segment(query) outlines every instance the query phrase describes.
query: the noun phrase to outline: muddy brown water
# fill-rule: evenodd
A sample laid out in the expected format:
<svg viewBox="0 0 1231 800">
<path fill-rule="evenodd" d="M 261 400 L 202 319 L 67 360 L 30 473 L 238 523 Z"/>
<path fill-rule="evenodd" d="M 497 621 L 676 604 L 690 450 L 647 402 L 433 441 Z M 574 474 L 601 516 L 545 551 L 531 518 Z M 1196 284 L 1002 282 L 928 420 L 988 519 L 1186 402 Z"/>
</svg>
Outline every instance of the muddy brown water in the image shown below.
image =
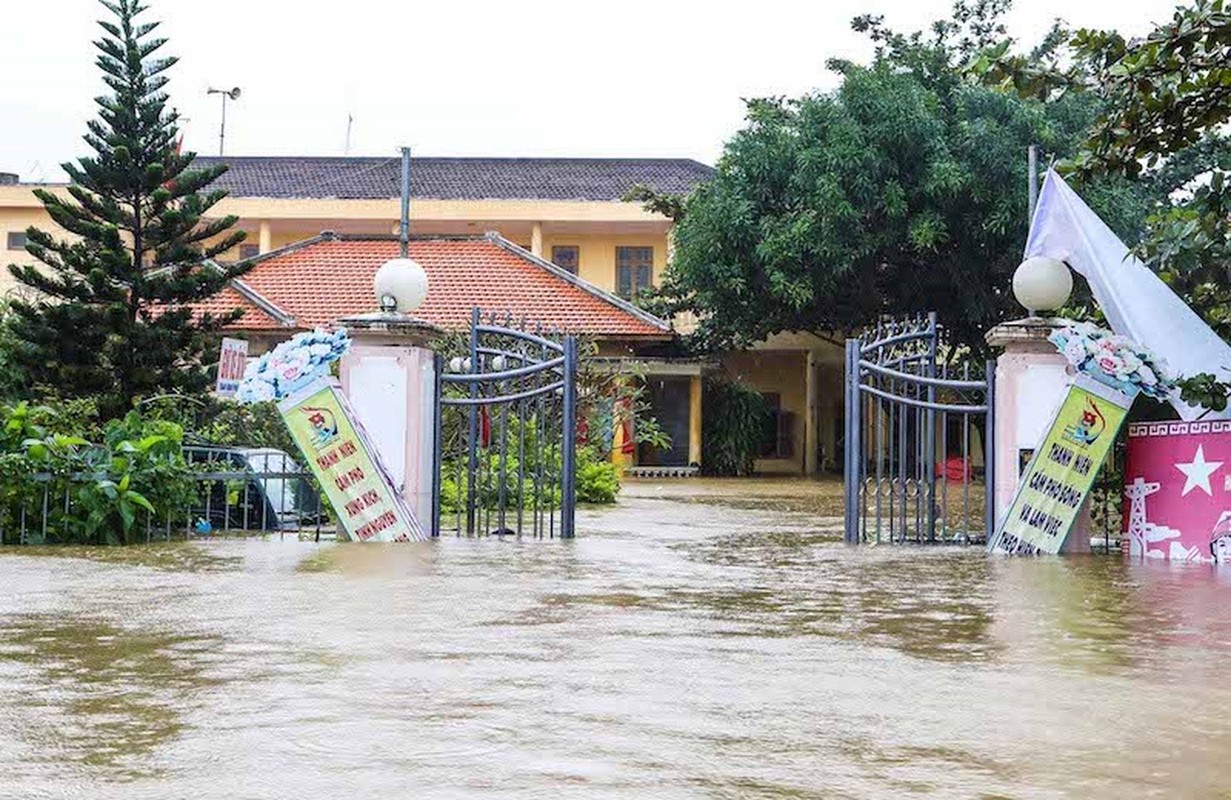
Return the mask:
<svg viewBox="0 0 1231 800">
<path fill-rule="evenodd" d="M 1020 560 L 989 559 L 978 549 L 843 546 L 834 486 L 786 482 L 644 483 L 631 484 L 615 509 L 582 511 L 575 542 L 449 539 L 417 546 L 338 545 L 287 541 L 222 541 L 116 551 L 0 551 L 0 797 L 29 798 L 555 798 L 1226 797 L 1231 786 L 1231 575 L 1210 568 L 1131 564 L 1114 557 Z"/>
</svg>

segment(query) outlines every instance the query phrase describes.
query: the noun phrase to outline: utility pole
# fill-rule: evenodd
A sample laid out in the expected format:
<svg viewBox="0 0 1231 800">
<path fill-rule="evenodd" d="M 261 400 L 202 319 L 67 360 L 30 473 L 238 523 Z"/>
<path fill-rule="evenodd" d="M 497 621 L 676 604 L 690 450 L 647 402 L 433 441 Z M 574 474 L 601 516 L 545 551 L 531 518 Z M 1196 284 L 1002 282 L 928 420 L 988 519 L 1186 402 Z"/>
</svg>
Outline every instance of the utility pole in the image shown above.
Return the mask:
<svg viewBox="0 0 1231 800">
<path fill-rule="evenodd" d="M 410 181 L 410 167 L 411 149 L 407 147 L 401 147 L 401 205 L 400 228 L 400 254 L 403 259 L 408 258 L 409 239 Z"/>
</svg>

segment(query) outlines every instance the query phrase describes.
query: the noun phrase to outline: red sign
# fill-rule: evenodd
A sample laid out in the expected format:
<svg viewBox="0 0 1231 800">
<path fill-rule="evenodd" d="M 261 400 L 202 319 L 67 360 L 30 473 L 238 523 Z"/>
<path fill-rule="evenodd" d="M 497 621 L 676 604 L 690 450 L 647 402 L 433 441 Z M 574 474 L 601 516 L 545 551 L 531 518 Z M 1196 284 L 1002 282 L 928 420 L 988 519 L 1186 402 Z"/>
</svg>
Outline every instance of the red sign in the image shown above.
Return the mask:
<svg viewBox="0 0 1231 800">
<path fill-rule="evenodd" d="M 1196 562 L 1231 562 L 1231 420 L 1140 423 L 1130 425 L 1126 473 L 1125 504 L 1126 533 L 1133 556 Z"/>
<path fill-rule="evenodd" d="M 243 377 L 246 368 L 248 348 L 248 342 L 244 340 L 226 338 L 222 339 L 216 389 L 216 393 L 223 397 L 233 397 Z"/>
</svg>

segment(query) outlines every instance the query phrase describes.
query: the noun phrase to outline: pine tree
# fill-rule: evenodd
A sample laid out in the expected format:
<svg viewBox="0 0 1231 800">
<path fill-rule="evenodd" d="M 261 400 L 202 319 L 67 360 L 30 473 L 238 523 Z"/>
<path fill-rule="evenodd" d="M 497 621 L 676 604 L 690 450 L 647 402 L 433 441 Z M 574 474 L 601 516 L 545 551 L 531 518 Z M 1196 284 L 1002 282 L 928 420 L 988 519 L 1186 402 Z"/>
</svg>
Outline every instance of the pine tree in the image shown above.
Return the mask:
<svg viewBox="0 0 1231 800">
<path fill-rule="evenodd" d="M 221 328 L 238 318 L 238 313 L 220 316 L 197 313 L 193 305 L 219 292 L 229 280 L 245 272 L 245 265 L 221 266 L 211 260 L 242 241 L 244 233 L 231 230 L 237 217 L 206 218 L 206 214 L 227 192 L 207 189 L 227 168 L 191 169 L 195 154 L 178 152 L 177 112 L 167 108 L 165 73 L 178 59 L 156 56 L 167 40 L 150 36 L 159 23 L 135 21 L 148 8 L 138 0 L 101 1 L 116 20 L 98 22 L 106 34 L 94 43 L 100 53 L 96 61 L 112 94 L 95 98 L 100 110 L 83 139 L 95 154 L 62 166 L 72 181 L 66 198 L 47 190 L 34 191 L 55 223 L 71 235 L 63 239 L 33 227 L 28 230 L 28 251 L 43 265 L 9 266 L 11 273 L 34 294 L 13 304 L 13 328 L 18 344 L 15 356 L 29 387 L 41 386 L 61 397 L 96 397 L 104 418 L 122 415 L 140 398 L 165 393 L 196 393 L 208 390 L 207 358 L 213 355 Z"/>
</svg>

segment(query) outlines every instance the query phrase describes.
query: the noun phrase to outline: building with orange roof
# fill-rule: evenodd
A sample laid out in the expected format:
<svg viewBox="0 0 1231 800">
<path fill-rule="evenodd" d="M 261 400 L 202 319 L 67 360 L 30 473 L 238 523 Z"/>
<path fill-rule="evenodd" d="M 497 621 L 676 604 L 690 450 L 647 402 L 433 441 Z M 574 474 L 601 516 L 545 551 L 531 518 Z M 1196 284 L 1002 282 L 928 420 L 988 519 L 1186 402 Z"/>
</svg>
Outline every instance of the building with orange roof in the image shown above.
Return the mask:
<svg viewBox="0 0 1231 800">
<path fill-rule="evenodd" d="M 635 307 L 637 294 L 660 283 L 670 257 L 672 220 L 623 199 L 637 185 L 668 194 L 686 194 L 713 175 L 712 168 L 689 159 L 552 158 L 415 158 L 411 162 L 412 256 L 428 270 L 431 288 L 421 316 L 447 329 L 457 329 L 476 305 L 595 338 L 606 355 L 642 357 L 655 413 L 677 445 L 668 454 L 641 453 L 642 461 L 688 464 L 700 461 L 701 363 L 652 358 L 676 335 L 692 328 L 687 318 L 666 323 Z M 230 168 L 215 185 L 230 193 L 214 211 L 237 216 L 249 239 L 227 256 L 257 261 L 252 273 L 212 300 L 210 308 L 245 308 L 242 330 L 252 339 L 268 341 L 373 308 L 371 274 L 397 250 L 401 158 L 391 157 L 225 157 Z M 839 464 L 843 364 L 841 345 L 806 334 L 781 334 L 746 351 L 725 354 L 715 366 L 763 393 L 774 414 L 756 468 L 767 473 L 808 474 Z M 30 225 L 57 231 L 32 191 L 36 186 L 66 194 L 66 186 L 23 183 L 14 175 L 0 172 L 0 262 L 29 263 L 24 232 Z M 0 292 L 12 288 L 7 272 L 0 270 Z M 218 163 L 218 158 L 198 157 L 203 165 Z"/>
</svg>

